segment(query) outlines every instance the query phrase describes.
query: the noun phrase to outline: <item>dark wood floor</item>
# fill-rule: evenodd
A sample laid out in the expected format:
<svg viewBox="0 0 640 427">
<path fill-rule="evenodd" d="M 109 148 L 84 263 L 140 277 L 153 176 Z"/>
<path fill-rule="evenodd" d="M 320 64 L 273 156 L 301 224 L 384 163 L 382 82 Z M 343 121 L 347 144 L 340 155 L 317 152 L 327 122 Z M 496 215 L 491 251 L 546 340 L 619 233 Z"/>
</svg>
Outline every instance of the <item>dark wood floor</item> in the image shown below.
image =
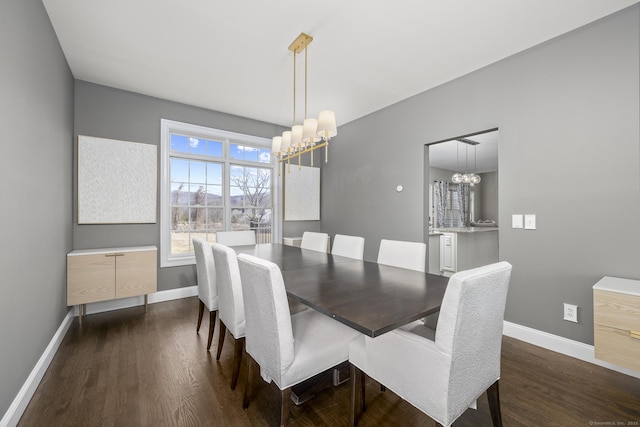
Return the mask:
<svg viewBox="0 0 640 427">
<path fill-rule="evenodd" d="M 276 387 L 257 379 L 254 397 L 248 410 L 244 411 L 241 406 L 247 364 L 243 362 L 238 386 L 234 392 L 230 391 L 233 346 L 230 336 L 226 340 L 220 362 L 214 360 L 218 330 L 210 353 L 206 351 L 206 323 L 196 335 L 197 298 L 190 298 L 150 305 L 147 315 L 141 307 L 87 316 L 83 326 L 74 321 L 18 426 L 271 426 L 277 424 L 278 393 Z M 640 425 L 640 380 L 506 337 L 503 343 L 500 389 L 504 426 L 547 426 Z M 432 426 L 434 421 L 389 391 L 381 392 L 378 383 L 367 380 L 367 409 L 360 421 L 360 426 Z M 350 387 L 349 382 L 330 388 L 302 406 L 291 405 L 290 426 L 345 426 L 349 425 Z M 491 426 L 486 395 L 478 401 L 478 410 L 467 410 L 454 426 Z"/>
</svg>

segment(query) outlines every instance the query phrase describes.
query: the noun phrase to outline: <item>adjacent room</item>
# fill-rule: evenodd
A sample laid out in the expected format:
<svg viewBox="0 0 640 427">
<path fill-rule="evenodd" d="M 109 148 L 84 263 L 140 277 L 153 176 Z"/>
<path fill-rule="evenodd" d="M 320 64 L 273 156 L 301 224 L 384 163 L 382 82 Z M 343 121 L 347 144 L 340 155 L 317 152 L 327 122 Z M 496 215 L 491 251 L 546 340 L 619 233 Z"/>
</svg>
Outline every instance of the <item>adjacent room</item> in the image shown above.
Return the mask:
<svg viewBox="0 0 640 427">
<path fill-rule="evenodd" d="M 388 2 L 227 2 L 7 0 L 0 3 L 0 111 L 5 134 L 0 169 L 4 190 L 0 314 L 0 427 L 115 425 L 305 426 L 480 425 L 636 425 L 640 424 L 640 119 L 640 5 L 638 0 L 484 0 Z"/>
</svg>

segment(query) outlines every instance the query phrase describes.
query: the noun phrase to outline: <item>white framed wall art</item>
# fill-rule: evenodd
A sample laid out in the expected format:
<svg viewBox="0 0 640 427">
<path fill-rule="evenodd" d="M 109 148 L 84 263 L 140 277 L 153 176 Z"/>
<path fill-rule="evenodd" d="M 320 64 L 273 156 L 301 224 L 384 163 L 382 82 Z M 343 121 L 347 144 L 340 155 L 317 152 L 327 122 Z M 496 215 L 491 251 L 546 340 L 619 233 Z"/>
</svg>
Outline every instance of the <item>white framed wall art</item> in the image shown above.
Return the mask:
<svg viewBox="0 0 640 427">
<path fill-rule="evenodd" d="M 152 223 L 156 223 L 157 189 L 157 149 L 155 145 L 79 135 L 78 143 L 78 224 Z"/>
<path fill-rule="evenodd" d="M 284 185 L 284 221 L 320 220 L 320 169 L 315 167 L 309 167 L 303 166 L 299 169 L 297 165 L 292 165 L 290 171 L 282 172 L 285 174 Z"/>
</svg>

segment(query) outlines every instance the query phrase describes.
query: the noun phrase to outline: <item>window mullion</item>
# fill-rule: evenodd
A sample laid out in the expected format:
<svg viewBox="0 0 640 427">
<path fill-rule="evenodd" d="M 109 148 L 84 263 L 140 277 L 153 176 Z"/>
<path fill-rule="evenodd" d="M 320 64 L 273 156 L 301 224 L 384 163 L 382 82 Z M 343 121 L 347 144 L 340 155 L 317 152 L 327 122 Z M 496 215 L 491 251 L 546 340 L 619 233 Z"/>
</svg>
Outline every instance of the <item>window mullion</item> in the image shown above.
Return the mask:
<svg viewBox="0 0 640 427">
<path fill-rule="evenodd" d="M 223 179 L 223 194 L 224 212 L 223 216 L 224 220 L 224 230 L 231 230 L 231 219 L 230 186 L 230 171 L 231 163 L 229 157 L 230 147 L 230 143 L 227 139 L 224 146 L 225 154 L 224 164 Z"/>
</svg>

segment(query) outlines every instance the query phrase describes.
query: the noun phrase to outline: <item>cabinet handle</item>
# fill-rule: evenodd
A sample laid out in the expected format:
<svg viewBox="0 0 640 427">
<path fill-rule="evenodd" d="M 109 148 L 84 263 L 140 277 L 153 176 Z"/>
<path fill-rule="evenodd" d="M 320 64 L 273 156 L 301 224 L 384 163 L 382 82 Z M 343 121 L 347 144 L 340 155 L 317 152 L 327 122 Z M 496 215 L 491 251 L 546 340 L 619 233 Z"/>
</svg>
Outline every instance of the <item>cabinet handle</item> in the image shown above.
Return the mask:
<svg viewBox="0 0 640 427">
<path fill-rule="evenodd" d="M 112 257 L 123 256 L 126 254 L 122 253 L 113 253 L 111 254 L 105 254 L 105 257 Z"/>
<path fill-rule="evenodd" d="M 635 339 L 639 339 L 640 341 L 640 331 L 630 330 L 630 337 Z"/>
</svg>

